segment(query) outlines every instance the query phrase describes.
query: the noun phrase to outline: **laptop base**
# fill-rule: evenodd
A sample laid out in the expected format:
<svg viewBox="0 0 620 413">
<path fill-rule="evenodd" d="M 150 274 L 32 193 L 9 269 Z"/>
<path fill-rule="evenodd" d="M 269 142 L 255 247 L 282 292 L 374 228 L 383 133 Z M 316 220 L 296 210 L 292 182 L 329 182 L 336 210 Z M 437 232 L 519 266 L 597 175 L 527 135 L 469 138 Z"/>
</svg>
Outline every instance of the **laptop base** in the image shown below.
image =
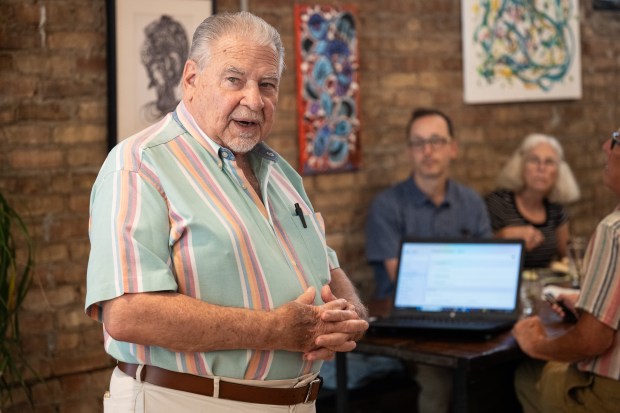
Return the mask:
<svg viewBox="0 0 620 413">
<path fill-rule="evenodd" d="M 476 323 L 464 322 L 447 325 L 444 323 L 432 323 L 427 326 L 420 323 L 416 326 L 412 326 L 409 319 L 408 324 L 405 328 L 395 320 L 390 318 L 380 319 L 371 322 L 368 331 L 369 335 L 377 336 L 434 338 L 435 337 L 443 339 L 448 338 L 453 338 L 457 340 L 487 340 L 492 338 L 497 335 L 510 330 L 515 323 L 511 321 L 491 324 L 478 322 Z"/>
</svg>

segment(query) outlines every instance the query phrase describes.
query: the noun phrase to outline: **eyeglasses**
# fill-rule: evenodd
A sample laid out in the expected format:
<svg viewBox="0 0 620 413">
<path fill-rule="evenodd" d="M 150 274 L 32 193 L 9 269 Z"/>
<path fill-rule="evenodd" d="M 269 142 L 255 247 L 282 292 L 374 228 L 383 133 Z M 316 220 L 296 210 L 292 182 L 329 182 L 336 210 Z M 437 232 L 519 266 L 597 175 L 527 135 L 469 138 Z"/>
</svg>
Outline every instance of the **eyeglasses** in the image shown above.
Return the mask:
<svg viewBox="0 0 620 413">
<path fill-rule="evenodd" d="M 620 131 L 615 131 L 617 132 L 613 132 L 611 136 L 611 141 L 610 150 L 614 150 L 613 149 L 616 145 L 620 145 Z"/>
<path fill-rule="evenodd" d="M 414 138 L 409 141 L 409 145 L 412 149 L 417 150 L 423 150 L 427 143 L 434 150 L 440 149 L 446 145 L 450 142 L 450 138 L 441 136 L 433 135 L 428 139 L 418 138 Z"/>
<path fill-rule="evenodd" d="M 555 159 L 551 158 L 541 159 L 535 156 L 524 157 L 524 161 L 526 165 L 534 166 L 538 167 L 543 166 L 547 168 L 550 168 L 557 167 L 558 163 L 559 162 Z"/>
</svg>

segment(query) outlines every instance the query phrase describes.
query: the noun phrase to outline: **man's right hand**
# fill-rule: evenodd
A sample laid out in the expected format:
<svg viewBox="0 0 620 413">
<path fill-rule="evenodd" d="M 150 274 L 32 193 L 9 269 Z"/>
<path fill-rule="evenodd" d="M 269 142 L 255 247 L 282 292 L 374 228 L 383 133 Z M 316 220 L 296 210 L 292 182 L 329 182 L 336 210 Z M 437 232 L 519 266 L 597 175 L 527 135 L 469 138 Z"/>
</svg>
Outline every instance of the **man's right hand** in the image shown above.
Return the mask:
<svg viewBox="0 0 620 413">
<path fill-rule="evenodd" d="M 570 293 L 566 293 L 562 292 L 564 293 L 560 293 L 555 297 L 557 301 L 562 303 L 566 308 L 567 311 L 571 311 L 574 317 L 577 313 L 575 306 L 579 298 L 579 292 Z M 558 315 L 564 319 L 568 316 L 567 315 L 563 307 L 557 304 L 552 304 L 552 308 Z"/>
</svg>

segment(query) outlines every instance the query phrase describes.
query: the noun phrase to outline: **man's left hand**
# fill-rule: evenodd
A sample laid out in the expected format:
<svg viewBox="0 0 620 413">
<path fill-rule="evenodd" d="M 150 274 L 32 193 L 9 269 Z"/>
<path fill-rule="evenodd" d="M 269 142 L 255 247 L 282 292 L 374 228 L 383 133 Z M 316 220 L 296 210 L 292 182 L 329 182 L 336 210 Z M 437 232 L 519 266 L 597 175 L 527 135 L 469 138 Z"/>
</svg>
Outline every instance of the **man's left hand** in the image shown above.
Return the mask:
<svg viewBox="0 0 620 413">
<path fill-rule="evenodd" d="M 518 321 L 513 328 L 512 333 L 518 343 L 520 348 L 527 354 L 536 358 L 536 345 L 547 338 L 547 336 L 541 320 L 538 316 L 532 316 Z"/>
<path fill-rule="evenodd" d="M 335 331 L 318 336 L 315 341 L 318 348 L 304 354 L 304 359 L 309 360 L 329 360 L 334 358 L 336 352 L 346 352 L 354 350 L 356 346 L 356 341 L 362 338 L 368 326 L 362 331 L 358 331 L 354 333 Z M 341 310 L 327 310 L 321 313 L 321 320 L 325 322 L 333 323 L 332 325 L 338 325 L 338 323 L 349 320 L 360 320 L 361 318 L 357 310 L 353 304 L 348 303 L 345 309 Z M 332 292 L 328 284 L 321 288 L 321 297 L 326 304 L 337 299 Z"/>
</svg>

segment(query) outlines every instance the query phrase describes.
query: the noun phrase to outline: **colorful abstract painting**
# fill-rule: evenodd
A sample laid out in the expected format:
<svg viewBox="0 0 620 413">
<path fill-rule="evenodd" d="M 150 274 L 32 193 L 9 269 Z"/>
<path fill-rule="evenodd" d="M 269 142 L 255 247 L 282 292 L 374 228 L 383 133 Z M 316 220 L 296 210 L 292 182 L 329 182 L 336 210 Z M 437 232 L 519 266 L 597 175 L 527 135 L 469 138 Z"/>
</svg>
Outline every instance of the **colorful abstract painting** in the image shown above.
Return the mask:
<svg viewBox="0 0 620 413">
<path fill-rule="evenodd" d="M 581 74 L 579 18 L 579 0 L 462 0 L 464 76 L 464 101 L 470 103 L 564 99 L 581 99 Z"/>
<path fill-rule="evenodd" d="M 345 6 L 339 7 L 323 5 L 295 5 L 295 12 L 299 146 L 299 172 L 305 175 L 356 170 L 359 166 L 361 158 L 360 144 L 359 99 L 359 62 L 356 18 L 354 8 Z"/>
</svg>

